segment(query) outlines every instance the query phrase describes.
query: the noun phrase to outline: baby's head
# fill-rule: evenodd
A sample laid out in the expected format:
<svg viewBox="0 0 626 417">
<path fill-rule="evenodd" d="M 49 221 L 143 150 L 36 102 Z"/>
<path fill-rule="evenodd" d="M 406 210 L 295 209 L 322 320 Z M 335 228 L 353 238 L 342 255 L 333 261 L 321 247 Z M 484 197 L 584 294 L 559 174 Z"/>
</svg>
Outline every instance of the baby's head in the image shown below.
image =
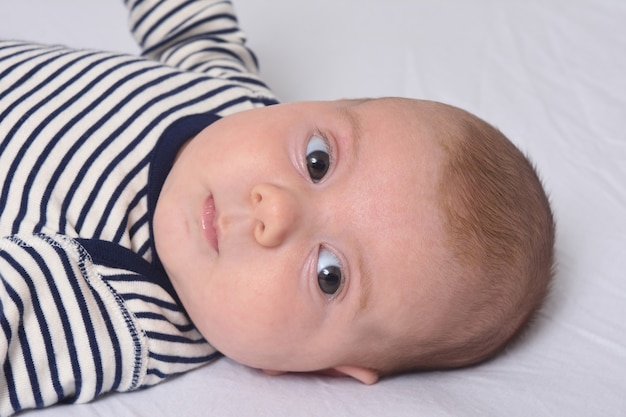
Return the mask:
<svg viewBox="0 0 626 417">
<path fill-rule="evenodd" d="M 157 252 L 187 312 L 206 339 L 224 354 L 244 364 L 272 372 L 326 372 L 351 376 L 371 384 L 383 375 L 417 369 L 460 367 L 479 362 L 496 353 L 520 330 L 543 300 L 551 273 L 554 232 L 550 208 L 540 183 L 526 158 L 495 129 L 462 110 L 434 102 L 389 98 L 385 99 L 285 104 L 238 113 L 216 122 L 187 143 L 180 152 L 161 192 L 153 221 Z"/>
</svg>

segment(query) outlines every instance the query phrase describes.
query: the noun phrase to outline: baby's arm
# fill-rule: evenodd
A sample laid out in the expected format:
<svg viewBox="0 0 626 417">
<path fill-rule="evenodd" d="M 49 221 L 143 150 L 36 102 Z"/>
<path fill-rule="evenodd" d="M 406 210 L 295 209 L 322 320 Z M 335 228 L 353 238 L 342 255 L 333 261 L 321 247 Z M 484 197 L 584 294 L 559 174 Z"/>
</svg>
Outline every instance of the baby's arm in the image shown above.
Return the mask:
<svg viewBox="0 0 626 417">
<path fill-rule="evenodd" d="M 7 416 L 21 410 L 45 407 L 59 402 L 84 403 L 110 391 L 130 391 L 156 384 L 169 376 L 189 370 L 212 360 L 218 356 L 214 348 L 207 344 L 180 310 L 154 289 L 157 285 L 135 273 L 94 263 L 92 257 L 78 242 L 64 236 L 35 234 L 0 238 L 0 416 Z"/>
<path fill-rule="evenodd" d="M 100 394 L 111 390 L 124 391 L 135 388 L 139 385 L 137 368 L 143 364 L 126 359 L 137 357 L 136 348 L 137 344 L 128 328 L 129 323 L 118 308 L 112 294 L 94 271 L 87 254 L 71 241 L 40 235 L 27 237 L 6 237 L 0 240 L 0 358 L 1 362 L 0 381 L 0 416 L 6 416 L 25 409 L 44 407 L 59 402 L 86 402 Z"/>
<path fill-rule="evenodd" d="M 238 24 L 231 2 L 224 0 L 125 0 L 129 13 L 129 24 L 134 37 L 142 49 L 142 54 L 147 57 L 187 71 L 203 72 L 213 76 L 224 78 L 257 74 L 257 62 L 253 53 L 245 46 L 245 37 Z"/>
</svg>

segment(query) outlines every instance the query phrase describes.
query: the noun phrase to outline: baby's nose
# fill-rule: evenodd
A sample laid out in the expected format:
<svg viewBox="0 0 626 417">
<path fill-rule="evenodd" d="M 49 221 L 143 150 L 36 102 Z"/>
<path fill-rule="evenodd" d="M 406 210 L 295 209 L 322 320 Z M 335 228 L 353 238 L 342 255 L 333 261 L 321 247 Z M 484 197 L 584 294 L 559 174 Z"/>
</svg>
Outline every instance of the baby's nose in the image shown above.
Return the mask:
<svg viewBox="0 0 626 417">
<path fill-rule="evenodd" d="M 299 219 L 298 206 L 296 197 L 292 191 L 270 184 L 259 184 L 252 188 L 251 197 L 253 206 L 254 220 L 254 236 L 258 243 L 267 247 L 275 247 L 283 243 L 297 226 Z"/>
</svg>

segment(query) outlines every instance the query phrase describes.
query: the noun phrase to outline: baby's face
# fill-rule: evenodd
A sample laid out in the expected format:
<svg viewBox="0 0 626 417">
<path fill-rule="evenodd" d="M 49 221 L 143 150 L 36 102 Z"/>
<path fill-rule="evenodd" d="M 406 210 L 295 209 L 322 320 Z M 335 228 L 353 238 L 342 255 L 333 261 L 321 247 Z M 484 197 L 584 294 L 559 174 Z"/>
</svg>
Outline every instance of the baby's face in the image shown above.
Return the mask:
<svg viewBox="0 0 626 417">
<path fill-rule="evenodd" d="M 378 352 L 410 331 L 414 338 L 429 339 L 445 321 L 451 298 L 440 283 L 438 270 L 445 253 L 436 201 L 436 185 L 442 155 L 419 119 L 393 100 L 319 102 L 286 104 L 239 113 L 216 122 L 190 141 L 181 151 L 159 197 L 153 224 L 158 254 L 189 315 L 207 340 L 226 355 L 248 366 L 275 371 L 316 371 L 334 368 L 370 383 L 376 380 L 359 361 L 366 353 Z"/>
</svg>

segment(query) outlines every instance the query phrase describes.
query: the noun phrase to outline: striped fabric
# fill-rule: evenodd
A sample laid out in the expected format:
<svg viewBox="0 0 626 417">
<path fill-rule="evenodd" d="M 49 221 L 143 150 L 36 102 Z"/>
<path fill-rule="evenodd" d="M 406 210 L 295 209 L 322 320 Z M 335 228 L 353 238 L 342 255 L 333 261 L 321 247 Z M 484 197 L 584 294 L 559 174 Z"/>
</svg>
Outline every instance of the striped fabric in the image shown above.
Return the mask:
<svg viewBox="0 0 626 417">
<path fill-rule="evenodd" d="M 256 74 L 257 64 L 238 27 L 229 1 L 201 0 L 127 0 L 131 30 L 144 52 L 142 57 L 12 41 L 0 41 L 0 330 L 0 416 L 7 416 L 23 409 L 44 407 L 59 402 L 86 402 L 108 391 L 129 391 L 158 383 L 166 377 L 203 365 L 218 355 L 193 326 L 179 304 L 155 253 L 151 229 L 152 214 L 160 188 L 180 146 L 212 121 L 234 112 L 275 103 L 276 99 Z"/>
</svg>

